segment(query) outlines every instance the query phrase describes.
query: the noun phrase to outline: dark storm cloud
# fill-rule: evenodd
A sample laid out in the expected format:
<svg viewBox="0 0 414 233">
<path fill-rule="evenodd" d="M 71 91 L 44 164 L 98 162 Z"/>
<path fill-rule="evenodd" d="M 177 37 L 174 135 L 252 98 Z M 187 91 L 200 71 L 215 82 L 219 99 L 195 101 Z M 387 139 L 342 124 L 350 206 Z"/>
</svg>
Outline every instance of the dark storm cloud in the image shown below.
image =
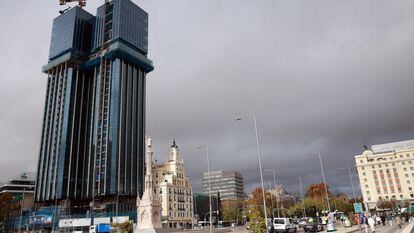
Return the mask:
<svg viewBox="0 0 414 233">
<path fill-rule="evenodd" d="M 277 169 L 277 182 L 284 185 L 292 192 L 298 192 L 298 178 L 302 177 L 305 185 L 322 181 L 319 164 L 316 156 L 305 156 L 310 152 L 322 151 L 327 181 L 333 191 L 350 193 L 348 173 L 337 168 L 353 166 L 353 155 L 361 152 L 363 143 L 373 144 L 414 138 L 412 88 L 414 84 L 414 3 L 409 1 L 216 1 L 135 1 L 150 15 L 150 58 L 154 60 L 155 70 L 148 75 L 147 98 L 147 133 L 152 137 L 157 161 L 165 161 L 173 137 L 179 145 L 195 190 L 199 190 L 202 172 L 206 170 L 205 153 L 195 148 L 201 144 L 209 144 L 212 170 L 238 170 L 243 173 L 248 191 L 259 185 L 259 177 L 253 123 L 250 119 L 234 122 L 233 118 L 240 114 L 256 112 L 264 167 Z M 46 62 L 49 45 L 52 18 L 57 15 L 58 2 L 49 1 L 40 3 L 13 1 L 8 8 L 0 9 L 0 26 L 4 29 L 0 41 L 0 48 L 3 54 L 0 58 L 0 105 L 3 111 L 0 119 L 2 148 L 1 146 L 0 178 L 5 179 L 18 170 L 35 169 L 45 92 L 45 75 L 40 73 L 40 67 Z M 90 1 L 87 9 L 94 13 L 97 2 Z M 272 176 L 265 173 L 265 179 L 269 180 Z"/>
</svg>

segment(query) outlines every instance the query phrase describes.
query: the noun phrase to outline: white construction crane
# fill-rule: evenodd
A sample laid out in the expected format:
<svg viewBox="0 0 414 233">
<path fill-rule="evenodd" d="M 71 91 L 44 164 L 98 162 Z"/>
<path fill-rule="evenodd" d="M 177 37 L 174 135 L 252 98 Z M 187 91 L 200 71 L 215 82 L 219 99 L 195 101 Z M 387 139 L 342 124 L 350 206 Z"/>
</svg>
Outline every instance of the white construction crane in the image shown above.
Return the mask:
<svg viewBox="0 0 414 233">
<path fill-rule="evenodd" d="M 86 0 L 59 0 L 59 4 L 62 5 L 66 5 L 66 3 L 71 2 L 78 2 L 79 7 L 81 7 L 81 8 L 85 6 L 86 4 Z"/>
</svg>

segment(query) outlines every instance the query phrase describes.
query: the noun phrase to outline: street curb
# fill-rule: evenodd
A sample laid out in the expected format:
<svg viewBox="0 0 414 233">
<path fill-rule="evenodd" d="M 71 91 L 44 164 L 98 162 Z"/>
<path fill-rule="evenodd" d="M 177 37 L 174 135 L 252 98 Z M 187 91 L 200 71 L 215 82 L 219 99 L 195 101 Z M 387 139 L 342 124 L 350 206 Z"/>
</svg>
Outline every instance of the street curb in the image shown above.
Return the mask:
<svg viewBox="0 0 414 233">
<path fill-rule="evenodd" d="M 357 232 L 360 230 L 358 229 L 353 229 L 355 230 L 348 231 L 345 233 L 350 233 Z"/>
</svg>

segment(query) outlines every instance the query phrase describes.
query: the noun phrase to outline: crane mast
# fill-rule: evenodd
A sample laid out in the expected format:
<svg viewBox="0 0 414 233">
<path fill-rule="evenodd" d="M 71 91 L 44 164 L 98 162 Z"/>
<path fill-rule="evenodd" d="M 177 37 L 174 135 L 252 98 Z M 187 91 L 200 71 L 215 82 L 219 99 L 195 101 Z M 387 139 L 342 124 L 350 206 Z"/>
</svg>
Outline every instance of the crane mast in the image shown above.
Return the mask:
<svg viewBox="0 0 414 233">
<path fill-rule="evenodd" d="M 79 7 L 81 7 L 81 8 L 85 6 L 86 6 L 86 0 L 59 0 L 59 4 L 62 5 L 66 5 L 66 3 L 73 2 L 78 2 Z"/>
</svg>

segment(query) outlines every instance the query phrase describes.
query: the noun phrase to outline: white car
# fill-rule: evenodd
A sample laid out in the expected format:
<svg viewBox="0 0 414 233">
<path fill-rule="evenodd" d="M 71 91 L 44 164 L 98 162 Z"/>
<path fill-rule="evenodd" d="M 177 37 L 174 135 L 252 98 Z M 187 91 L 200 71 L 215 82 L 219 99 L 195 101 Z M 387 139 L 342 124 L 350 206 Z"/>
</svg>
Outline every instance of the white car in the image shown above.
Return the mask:
<svg viewBox="0 0 414 233">
<path fill-rule="evenodd" d="M 275 218 L 273 219 L 274 231 L 277 232 L 296 232 L 297 230 L 297 226 L 293 223 L 292 219 L 288 218 Z"/>
</svg>

